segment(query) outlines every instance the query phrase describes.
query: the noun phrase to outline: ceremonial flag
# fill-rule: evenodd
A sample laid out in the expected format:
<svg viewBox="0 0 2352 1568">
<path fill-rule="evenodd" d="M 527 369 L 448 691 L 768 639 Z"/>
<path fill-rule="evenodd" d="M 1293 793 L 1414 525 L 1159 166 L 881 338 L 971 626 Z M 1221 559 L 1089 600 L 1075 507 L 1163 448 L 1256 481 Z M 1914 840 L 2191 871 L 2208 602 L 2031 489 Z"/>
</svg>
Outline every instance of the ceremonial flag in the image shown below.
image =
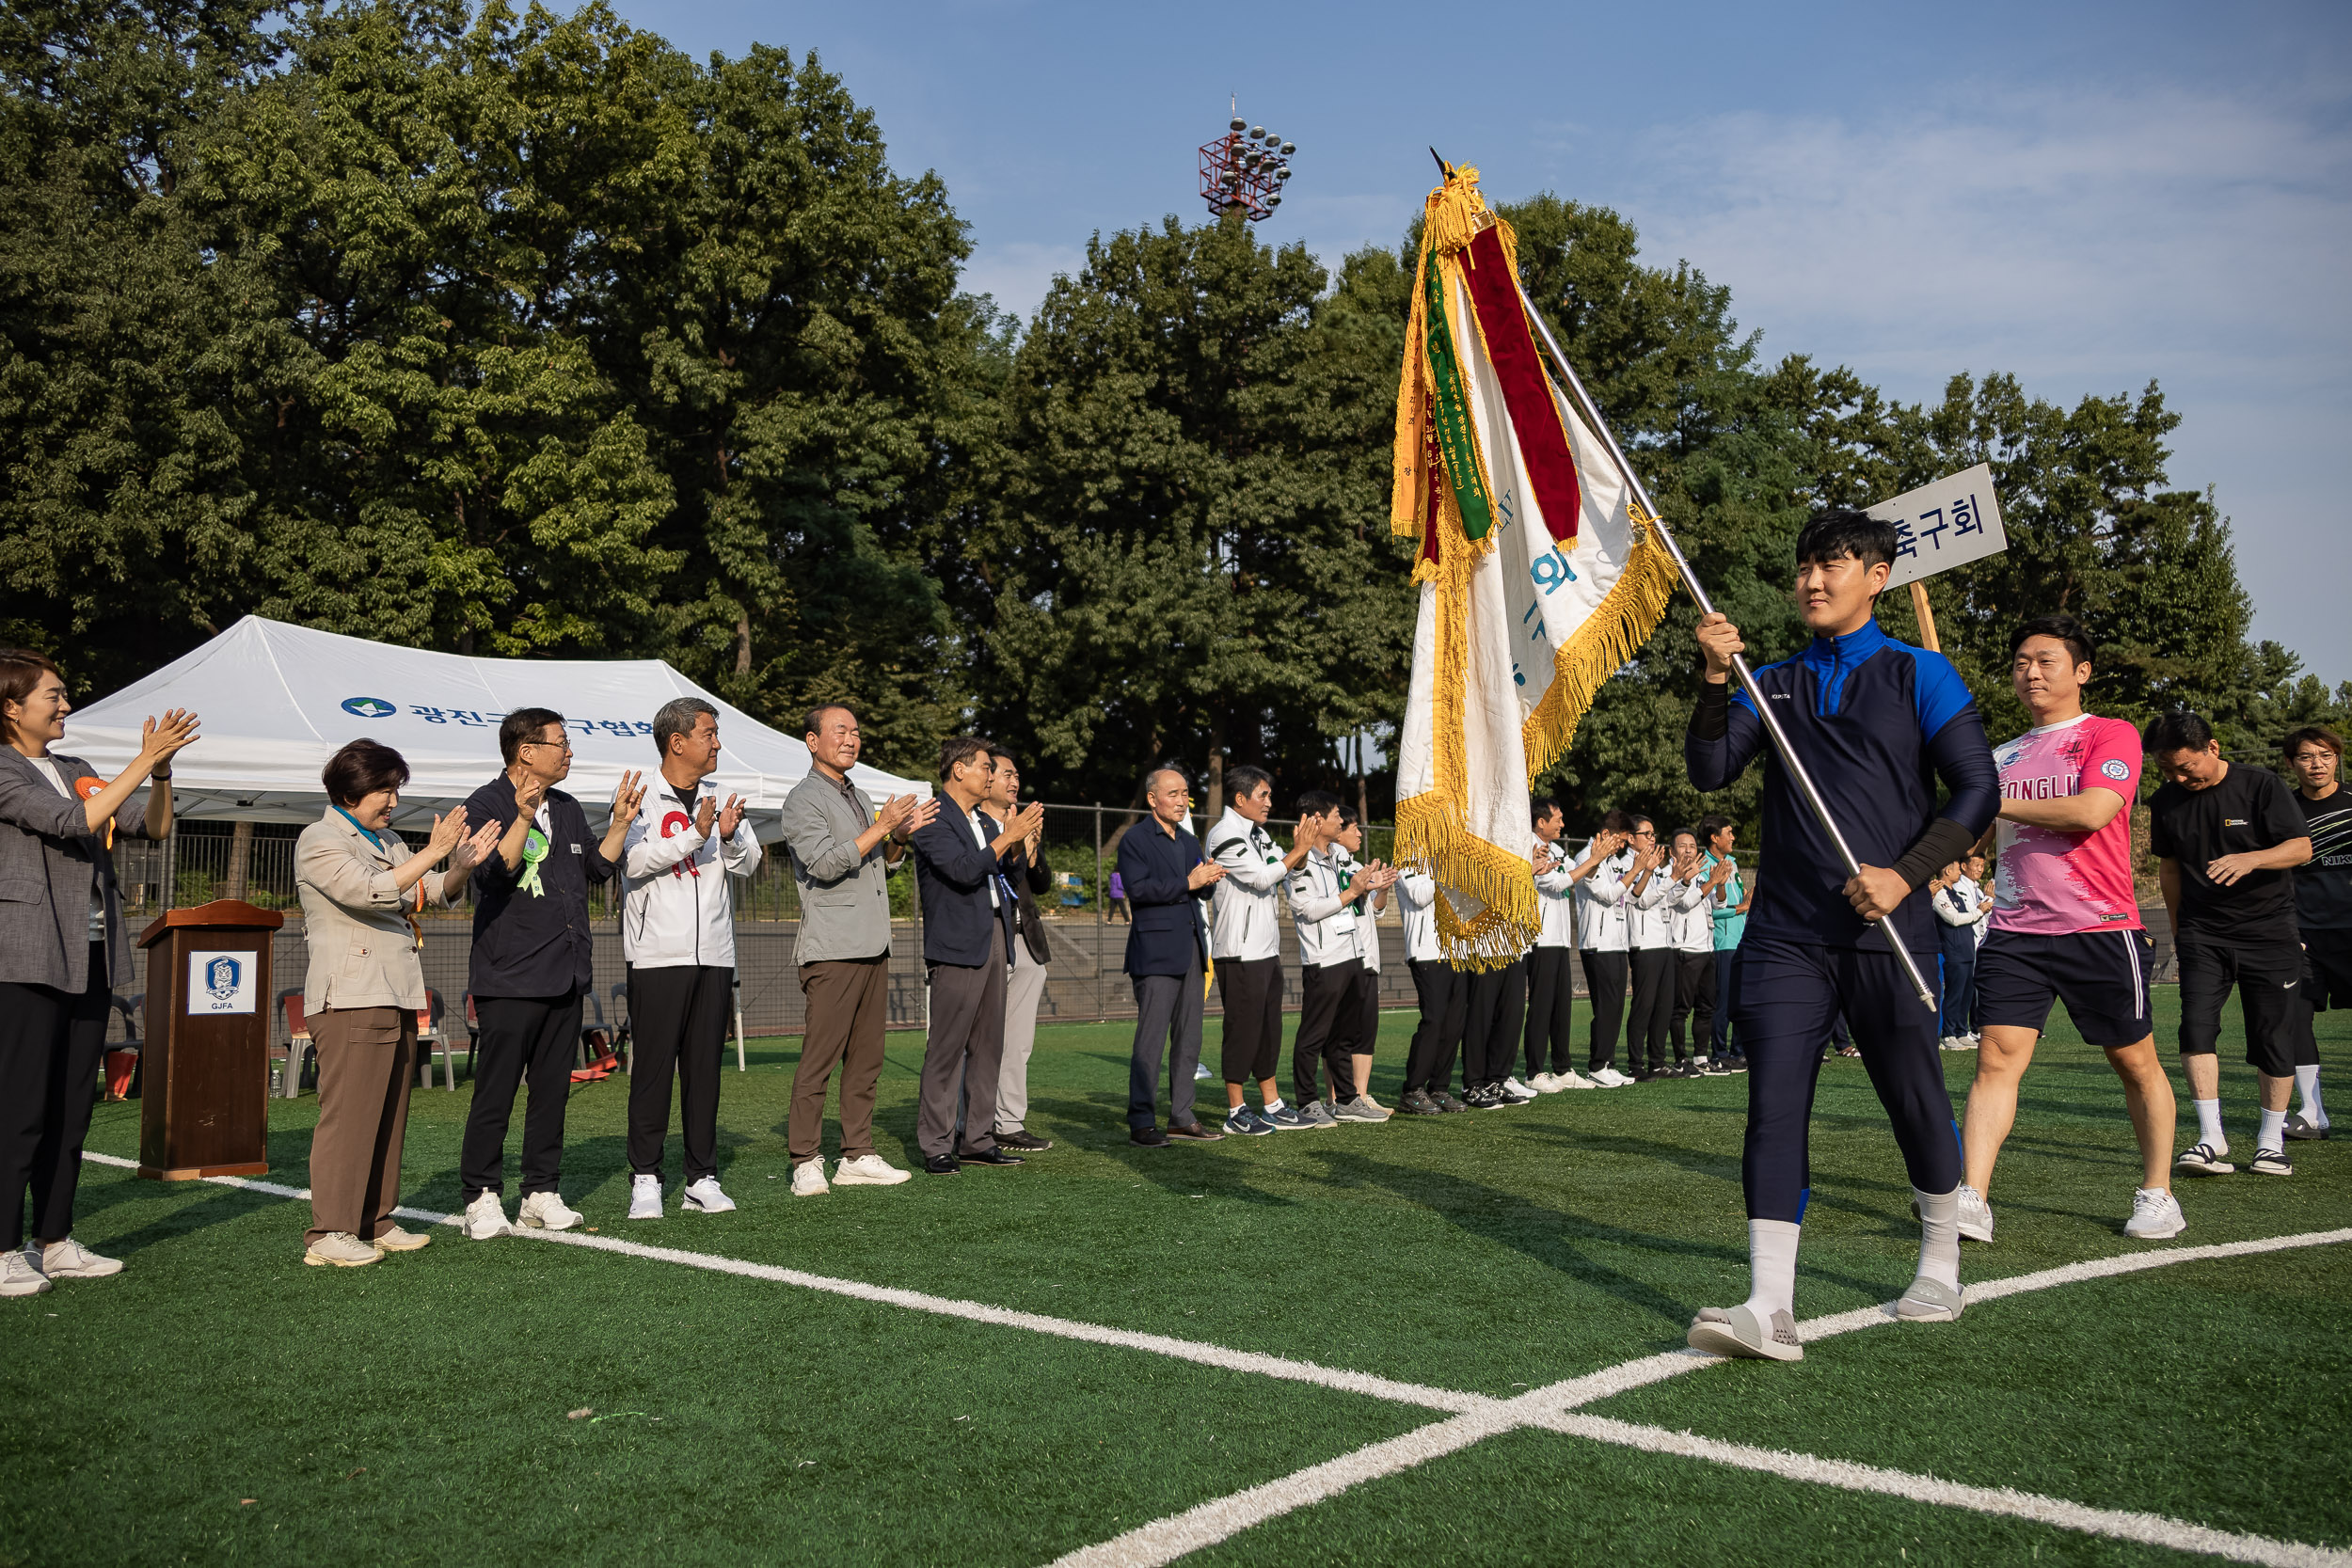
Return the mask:
<svg viewBox="0 0 2352 1568">
<path fill-rule="evenodd" d="M 1477 169 L 1446 167 L 1444 185 L 1429 196 L 1397 405 L 1391 528 L 1421 543 L 1413 576 L 1420 596 L 1407 708 L 1399 748 L 1396 859 L 1438 881 L 1437 926 L 1446 957 L 1472 968 L 1499 967 L 1518 958 L 1541 925 L 1529 863 L 1531 781 L 1557 761 L 1600 686 L 1655 629 L 1677 578 L 1675 566 L 1600 437 L 1581 419 L 1540 358 L 1518 275 L 1515 236 L 1477 192 Z"/>
</svg>

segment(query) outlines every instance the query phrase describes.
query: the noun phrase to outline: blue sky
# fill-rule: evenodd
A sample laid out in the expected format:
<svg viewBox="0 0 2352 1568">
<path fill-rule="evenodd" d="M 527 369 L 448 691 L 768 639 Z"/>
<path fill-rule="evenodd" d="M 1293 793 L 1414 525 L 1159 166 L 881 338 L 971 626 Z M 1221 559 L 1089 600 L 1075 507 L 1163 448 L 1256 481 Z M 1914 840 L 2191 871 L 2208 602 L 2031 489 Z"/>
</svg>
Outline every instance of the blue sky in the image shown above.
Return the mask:
<svg viewBox="0 0 2352 1568">
<path fill-rule="evenodd" d="M 1427 144 L 1483 170 L 1485 189 L 1502 200 L 1542 190 L 1615 207 L 1640 225 L 1647 260 L 1687 260 L 1732 291 L 1736 315 L 1773 357 L 1791 351 L 1851 366 L 1903 400 L 1934 397 L 1953 371 L 2014 371 L 2031 394 L 2065 403 L 2159 382 L 2185 420 L 2174 437 L 2173 483 L 2212 489 L 2235 526 L 2240 572 L 2256 603 L 2255 634 L 2283 641 L 2330 684 L 2352 678 L 2352 532 L 2344 467 L 2352 399 L 2352 6 L 2331 5 L 1626 6 L 1082 6 L 1013 3 L 811 5 L 735 0 L 615 0 L 621 15 L 698 55 L 766 42 L 818 55 L 878 116 L 898 168 L 938 170 L 977 244 L 966 284 L 1025 314 L 1095 232 L 1199 215 L 1194 152 L 1227 119 L 1227 102 L 1300 146 L 1284 208 L 1260 230 L 1270 240 L 1302 239 L 1328 263 L 1363 243 L 1395 244 L 1431 182 Z"/>
</svg>

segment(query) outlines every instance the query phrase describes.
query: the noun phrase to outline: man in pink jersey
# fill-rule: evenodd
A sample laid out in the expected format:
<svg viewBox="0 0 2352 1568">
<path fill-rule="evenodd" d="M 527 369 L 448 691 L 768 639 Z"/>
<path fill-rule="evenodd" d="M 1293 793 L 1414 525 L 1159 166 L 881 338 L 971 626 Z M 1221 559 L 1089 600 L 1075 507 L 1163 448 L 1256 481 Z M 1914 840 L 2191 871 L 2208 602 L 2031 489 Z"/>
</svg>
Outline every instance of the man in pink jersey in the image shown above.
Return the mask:
<svg viewBox="0 0 2352 1568">
<path fill-rule="evenodd" d="M 2143 746 L 2133 725 L 2086 713 L 2081 690 L 2091 675 L 2094 650 L 2089 633 L 2072 615 L 2054 615 L 2026 622 L 2012 637 L 2012 681 L 2036 727 L 1994 751 L 2003 794 L 1998 821 L 1999 854 L 1994 910 L 1976 974 L 1982 1046 L 1963 1120 L 1964 1180 L 1960 1205 L 1961 1234 L 1990 1243 L 1994 1223 L 1985 1196 L 1997 1155 L 2015 1119 L 2018 1087 L 2054 1000 L 2061 1000 L 2085 1041 L 2102 1047 L 2122 1083 L 2144 1166 L 2124 1233 L 2136 1239 L 2168 1239 L 2186 1227 L 2169 1183 L 2176 1101 L 2153 1043 L 2148 978 L 2153 948 L 2139 918 L 2132 875 L 2128 806 L 2137 793 Z"/>
</svg>

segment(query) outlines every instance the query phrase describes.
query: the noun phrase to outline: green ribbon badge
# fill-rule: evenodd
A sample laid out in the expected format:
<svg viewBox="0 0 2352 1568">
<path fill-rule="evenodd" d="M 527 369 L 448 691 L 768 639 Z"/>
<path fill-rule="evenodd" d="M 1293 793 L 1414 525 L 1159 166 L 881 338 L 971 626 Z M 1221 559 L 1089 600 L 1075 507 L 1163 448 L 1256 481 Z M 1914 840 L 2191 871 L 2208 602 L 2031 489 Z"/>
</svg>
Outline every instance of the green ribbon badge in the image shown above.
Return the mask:
<svg viewBox="0 0 2352 1568">
<path fill-rule="evenodd" d="M 545 896 L 540 867 L 548 855 L 549 847 L 548 838 L 534 827 L 527 831 L 522 852 L 523 870 L 517 886 L 534 897 Z"/>
</svg>

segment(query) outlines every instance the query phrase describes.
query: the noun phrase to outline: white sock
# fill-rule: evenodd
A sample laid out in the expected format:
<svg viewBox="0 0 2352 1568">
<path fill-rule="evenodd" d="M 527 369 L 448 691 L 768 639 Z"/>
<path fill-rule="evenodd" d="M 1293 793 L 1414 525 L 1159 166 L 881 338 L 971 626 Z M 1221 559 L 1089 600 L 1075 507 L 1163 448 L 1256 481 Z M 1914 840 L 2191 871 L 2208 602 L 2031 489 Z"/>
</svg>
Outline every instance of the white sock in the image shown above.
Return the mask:
<svg viewBox="0 0 2352 1568">
<path fill-rule="evenodd" d="M 2257 1150 L 2282 1150 L 2284 1142 L 2283 1130 L 2286 1114 L 2283 1110 L 2274 1111 L 2265 1109 L 2261 1112 L 2257 1138 Z"/>
<path fill-rule="evenodd" d="M 2195 1100 L 2193 1103 L 2199 1119 L 2200 1131 L 2200 1141 L 2211 1145 L 2217 1153 L 2227 1154 L 2230 1146 L 2223 1131 L 2219 1099 Z"/>
<path fill-rule="evenodd" d="M 1794 1275 L 1801 1228 L 1797 1223 L 1753 1219 L 1749 1220 L 1752 1269 L 1752 1293 L 1744 1304 L 1769 1328 L 1773 1311 L 1793 1312 Z"/>
<path fill-rule="evenodd" d="M 2319 1063 L 2296 1065 L 2295 1074 L 2300 1099 L 2300 1113 L 2306 1121 L 2315 1127 L 2324 1128 L 2328 1125 L 2321 1101 L 2319 1080 Z"/>
<path fill-rule="evenodd" d="M 1922 1240 L 1917 1273 L 1957 1291 L 1960 1287 L 1960 1238 L 1957 1227 L 1959 1187 L 1944 1195 L 1931 1195 L 1913 1188 L 1922 1219 Z"/>
<path fill-rule="evenodd" d="M 1263 1114 L 1271 1115 L 1285 1108 L 1285 1102 L 1278 1097 L 1263 1102 L 1262 1108 Z"/>
</svg>

